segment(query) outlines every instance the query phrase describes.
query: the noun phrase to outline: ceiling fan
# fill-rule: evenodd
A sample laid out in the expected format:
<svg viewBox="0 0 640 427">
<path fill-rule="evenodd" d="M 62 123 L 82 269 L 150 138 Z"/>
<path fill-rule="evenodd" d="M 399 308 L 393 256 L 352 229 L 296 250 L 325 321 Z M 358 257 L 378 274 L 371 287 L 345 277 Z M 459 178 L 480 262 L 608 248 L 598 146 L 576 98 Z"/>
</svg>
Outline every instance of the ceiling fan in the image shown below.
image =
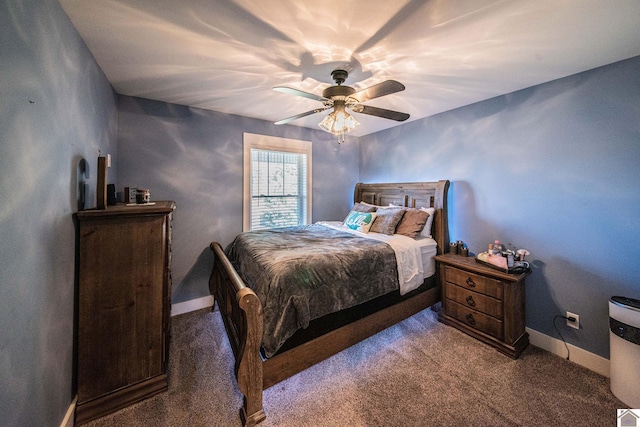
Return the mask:
<svg viewBox="0 0 640 427">
<path fill-rule="evenodd" d="M 331 76 L 336 84 L 323 90 L 322 96 L 292 88 L 283 86 L 275 86 L 274 90 L 281 92 L 313 99 L 323 103 L 323 107 L 318 108 L 277 121 L 276 125 L 285 124 L 303 117 L 330 109 L 334 109 L 319 125 L 323 130 L 339 136 L 339 142 L 344 142 L 344 133 L 350 131 L 359 124 L 356 119 L 347 112 L 347 108 L 355 112 L 380 117 L 397 121 L 406 121 L 411 115 L 404 113 L 361 104 L 369 100 L 401 91 L 405 89 L 404 85 L 394 80 L 388 80 L 357 91 L 352 87 L 342 85 L 348 76 L 348 71 L 341 69 L 331 71 Z"/>
</svg>

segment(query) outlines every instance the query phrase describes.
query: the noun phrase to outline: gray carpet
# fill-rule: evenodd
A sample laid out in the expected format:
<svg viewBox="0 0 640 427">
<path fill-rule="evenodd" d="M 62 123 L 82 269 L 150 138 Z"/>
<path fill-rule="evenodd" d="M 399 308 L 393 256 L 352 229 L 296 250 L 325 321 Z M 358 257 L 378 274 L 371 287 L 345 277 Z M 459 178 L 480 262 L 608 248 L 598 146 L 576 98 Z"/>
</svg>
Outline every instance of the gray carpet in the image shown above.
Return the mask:
<svg viewBox="0 0 640 427">
<path fill-rule="evenodd" d="M 474 425 L 493 426 L 616 426 L 616 409 L 626 407 L 610 393 L 608 379 L 538 348 L 529 346 L 518 360 L 514 360 L 452 328 L 439 323 L 431 310 L 424 311 L 265 391 L 264 402 L 267 419 L 261 426 L 466 426 Z M 168 391 L 88 424 L 92 427 L 113 426 L 240 426 L 238 412 L 242 398 L 235 385 L 232 356 L 219 313 L 202 310 L 173 317 Z"/>
</svg>

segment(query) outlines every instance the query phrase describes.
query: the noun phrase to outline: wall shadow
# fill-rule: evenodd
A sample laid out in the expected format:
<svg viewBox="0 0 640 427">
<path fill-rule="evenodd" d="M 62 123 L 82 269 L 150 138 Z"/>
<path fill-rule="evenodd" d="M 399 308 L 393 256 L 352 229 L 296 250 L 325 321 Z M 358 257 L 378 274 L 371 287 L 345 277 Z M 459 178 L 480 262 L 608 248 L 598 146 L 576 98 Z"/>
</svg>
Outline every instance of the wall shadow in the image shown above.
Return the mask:
<svg viewBox="0 0 640 427">
<path fill-rule="evenodd" d="M 183 281 L 173 288 L 172 293 L 172 303 L 177 303 L 205 297 L 210 295 L 208 284 L 214 260 L 213 251 L 208 247 L 203 249 L 193 265 L 186 275 Z"/>
</svg>

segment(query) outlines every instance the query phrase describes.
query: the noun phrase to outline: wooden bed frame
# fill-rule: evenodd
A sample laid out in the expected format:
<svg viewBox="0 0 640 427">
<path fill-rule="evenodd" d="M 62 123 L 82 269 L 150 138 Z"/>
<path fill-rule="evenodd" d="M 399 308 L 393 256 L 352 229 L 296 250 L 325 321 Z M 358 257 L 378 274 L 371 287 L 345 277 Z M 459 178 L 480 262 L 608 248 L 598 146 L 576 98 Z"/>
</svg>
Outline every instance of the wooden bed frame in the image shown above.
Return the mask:
<svg viewBox="0 0 640 427">
<path fill-rule="evenodd" d="M 263 390 L 395 324 L 440 301 L 440 290 L 437 286 L 403 300 L 396 304 L 376 312 L 267 359 L 262 358 L 260 350 L 263 332 L 262 306 L 256 294 L 245 284 L 228 259 L 220 243 L 214 242 L 210 246 L 215 255 L 209 287 L 220 311 L 235 358 L 235 373 L 239 389 L 244 396 L 244 403 L 240 415 L 244 426 L 254 426 L 266 418 L 262 403 Z M 409 207 L 435 207 L 432 230 L 433 236 L 438 245 L 438 255 L 447 252 L 449 245 L 447 199 L 449 180 L 434 182 L 377 184 L 357 183 L 354 193 L 354 202 L 364 202 L 376 205 L 387 206 L 391 203 Z"/>
</svg>

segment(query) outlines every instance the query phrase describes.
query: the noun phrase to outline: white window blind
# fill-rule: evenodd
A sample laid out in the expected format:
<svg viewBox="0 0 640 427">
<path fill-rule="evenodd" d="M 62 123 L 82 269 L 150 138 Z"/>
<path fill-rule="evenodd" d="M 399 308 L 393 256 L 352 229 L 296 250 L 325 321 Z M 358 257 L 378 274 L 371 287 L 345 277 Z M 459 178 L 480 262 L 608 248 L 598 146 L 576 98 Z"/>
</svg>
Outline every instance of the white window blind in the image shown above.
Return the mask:
<svg viewBox="0 0 640 427">
<path fill-rule="evenodd" d="M 311 151 L 309 142 L 292 140 L 249 134 L 245 134 L 245 191 L 244 230 L 256 230 L 269 228 L 307 224 L 310 218 L 310 173 Z"/>
<path fill-rule="evenodd" d="M 306 179 L 307 159 L 305 154 L 291 153 L 286 152 L 251 149 L 251 230 L 306 224 Z"/>
</svg>

